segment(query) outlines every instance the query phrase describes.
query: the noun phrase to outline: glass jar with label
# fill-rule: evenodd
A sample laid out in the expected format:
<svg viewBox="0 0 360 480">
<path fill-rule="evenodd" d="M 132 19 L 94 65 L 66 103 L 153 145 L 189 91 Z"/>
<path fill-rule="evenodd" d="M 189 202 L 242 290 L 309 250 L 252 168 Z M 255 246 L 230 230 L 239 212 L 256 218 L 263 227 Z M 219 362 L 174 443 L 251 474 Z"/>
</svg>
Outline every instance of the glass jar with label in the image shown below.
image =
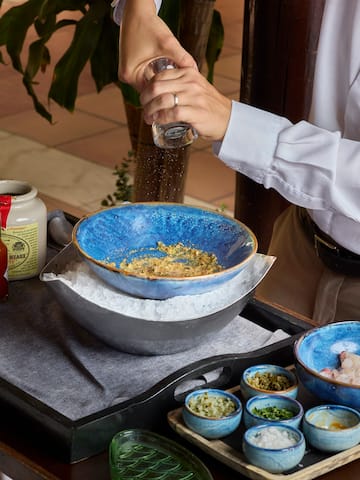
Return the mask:
<svg viewBox="0 0 360 480">
<path fill-rule="evenodd" d="M 2 217 L 0 212 L 0 302 L 6 300 L 8 296 L 8 265 L 7 252 L 7 248 L 5 244 L 1 238 L 2 223 L 1 221 Z"/>
<path fill-rule="evenodd" d="M 45 264 L 46 260 L 47 240 L 47 212 L 45 204 L 38 196 L 38 192 L 36 188 L 26 182 L 14 180 L 0 180 L 0 209 L 2 216 L 2 239 L 6 246 L 8 251 L 8 280 L 17 280 L 31 278 L 38 275 Z"/>
</svg>

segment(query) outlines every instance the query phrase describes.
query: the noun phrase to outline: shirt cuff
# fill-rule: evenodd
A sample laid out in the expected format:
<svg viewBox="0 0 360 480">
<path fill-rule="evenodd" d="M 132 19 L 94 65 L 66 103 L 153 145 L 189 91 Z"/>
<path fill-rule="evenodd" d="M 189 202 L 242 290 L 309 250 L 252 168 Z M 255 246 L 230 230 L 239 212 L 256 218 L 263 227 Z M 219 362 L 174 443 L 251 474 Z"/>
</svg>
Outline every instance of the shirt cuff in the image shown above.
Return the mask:
<svg viewBox="0 0 360 480">
<path fill-rule="evenodd" d="M 126 0 L 113 0 L 111 4 L 114 10 L 113 11 L 113 18 L 115 22 L 119 25 L 121 24 L 124 6 L 125 6 Z M 155 6 L 156 4 L 156 8 L 157 14 L 159 11 L 161 6 L 162 0 L 154 0 Z"/>
<path fill-rule="evenodd" d="M 247 175 L 259 182 L 263 180 L 264 175 L 270 171 L 274 158 L 280 132 L 291 124 L 288 120 L 282 117 L 248 105 L 240 102 L 233 101 L 230 118 L 227 130 L 221 145 L 217 144 L 213 146 L 215 154 L 225 163 L 230 167 Z"/>
</svg>

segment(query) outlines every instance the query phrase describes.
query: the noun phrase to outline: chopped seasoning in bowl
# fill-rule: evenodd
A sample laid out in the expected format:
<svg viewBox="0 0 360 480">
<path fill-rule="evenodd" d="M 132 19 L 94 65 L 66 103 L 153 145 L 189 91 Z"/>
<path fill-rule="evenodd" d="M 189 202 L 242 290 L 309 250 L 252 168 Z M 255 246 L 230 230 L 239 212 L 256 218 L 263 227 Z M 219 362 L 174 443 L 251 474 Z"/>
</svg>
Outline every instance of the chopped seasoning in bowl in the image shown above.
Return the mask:
<svg viewBox="0 0 360 480">
<path fill-rule="evenodd" d="M 270 407 L 260 408 L 253 408 L 252 413 L 257 416 L 265 419 L 274 420 L 286 420 L 291 418 L 294 417 L 295 413 L 291 410 L 287 408 L 280 408 L 276 406 L 268 406 Z"/>
<path fill-rule="evenodd" d="M 247 378 L 248 383 L 252 386 L 264 390 L 279 391 L 288 389 L 292 384 L 290 380 L 286 375 L 278 373 L 266 372 L 257 372 L 251 376 L 249 375 Z"/>
<path fill-rule="evenodd" d="M 226 396 L 222 395 L 212 395 L 205 391 L 204 393 L 196 396 L 191 397 L 187 405 L 191 411 L 201 416 L 207 417 L 220 418 L 229 415 L 235 411 L 237 407 L 232 399 Z"/>
<path fill-rule="evenodd" d="M 289 425 L 298 428 L 302 420 L 304 413 L 303 407 L 299 401 L 293 398 L 283 395 L 259 395 L 248 398 L 244 410 L 244 421 L 246 428 L 256 425 L 280 423 L 284 425 Z"/>
<path fill-rule="evenodd" d="M 142 254 L 140 248 L 138 251 L 134 250 L 129 252 L 133 258 L 124 258 L 118 267 L 126 273 L 147 277 L 155 276 L 162 277 L 191 277 L 212 274 L 220 271 L 224 268 L 219 264 L 215 254 L 203 251 L 199 249 L 188 247 L 181 243 L 167 245 L 159 241 L 156 248 L 148 248 L 146 254 Z"/>
<path fill-rule="evenodd" d="M 221 438 L 230 434 L 236 430 L 240 423 L 242 416 L 242 405 L 240 399 L 232 393 L 223 390 L 207 388 L 191 392 L 186 396 L 182 413 L 183 419 L 187 427 L 206 438 L 210 439 Z"/>
<path fill-rule="evenodd" d="M 275 394 L 285 395 L 296 399 L 298 391 L 298 380 L 294 372 L 281 366 L 268 364 L 261 364 L 248 367 L 243 373 L 240 382 L 240 389 L 243 396 L 246 400 L 255 395 Z"/>
</svg>

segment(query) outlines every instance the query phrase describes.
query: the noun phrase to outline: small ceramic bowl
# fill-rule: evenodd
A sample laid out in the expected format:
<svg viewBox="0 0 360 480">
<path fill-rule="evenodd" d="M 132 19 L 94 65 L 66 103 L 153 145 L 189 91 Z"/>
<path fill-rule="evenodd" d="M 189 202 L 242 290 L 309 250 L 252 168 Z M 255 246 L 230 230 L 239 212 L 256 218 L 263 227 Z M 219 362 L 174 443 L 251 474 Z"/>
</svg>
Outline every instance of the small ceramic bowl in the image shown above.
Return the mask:
<svg viewBox="0 0 360 480">
<path fill-rule="evenodd" d="M 307 410 L 303 418 L 303 432 L 308 443 L 319 450 L 329 452 L 337 452 L 345 450 L 354 446 L 360 443 L 360 413 L 356 410 L 349 407 L 338 405 L 320 405 Z"/>
<path fill-rule="evenodd" d="M 246 403 L 244 410 L 244 423 L 247 428 L 258 425 L 280 423 L 284 425 L 289 425 L 298 428 L 300 425 L 304 412 L 302 405 L 295 399 L 281 395 L 263 395 L 251 397 Z"/>
<path fill-rule="evenodd" d="M 347 382 L 343 379 L 332 378 L 328 373 L 339 369 L 341 361 L 341 357 L 344 353 L 360 355 L 360 321 L 342 321 L 344 322 L 333 323 L 312 329 L 305 332 L 294 344 L 294 354 L 296 370 L 299 379 L 306 389 L 326 403 L 344 405 L 360 410 L 360 384 Z M 355 367 L 349 369 L 355 371 Z"/>
<path fill-rule="evenodd" d="M 305 441 L 304 436 L 301 431 L 296 428 L 279 424 L 273 425 L 261 425 L 252 427 L 245 431 L 242 445 L 244 454 L 250 463 L 267 471 L 273 473 L 281 473 L 295 468 L 301 461 L 305 453 Z"/>
<path fill-rule="evenodd" d="M 210 439 L 222 438 L 234 432 L 239 426 L 242 416 L 242 404 L 238 397 L 231 393 L 220 389 L 202 389 L 190 393 L 186 396 L 182 413 L 184 422 L 190 429 L 204 437 Z"/>
<path fill-rule="evenodd" d="M 280 366 L 268 364 L 261 364 L 252 366 L 244 370 L 240 383 L 240 391 L 245 400 L 246 400 L 256 395 L 284 395 L 292 398 L 296 398 L 298 393 L 298 381 L 296 376 L 292 371 Z M 279 375 L 280 377 L 280 382 L 285 376 L 289 383 L 291 385 L 283 389 L 279 387 Z M 271 381 L 271 388 L 264 388 L 261 386 L 265 376 L 267 381 Z"/>
</svg>

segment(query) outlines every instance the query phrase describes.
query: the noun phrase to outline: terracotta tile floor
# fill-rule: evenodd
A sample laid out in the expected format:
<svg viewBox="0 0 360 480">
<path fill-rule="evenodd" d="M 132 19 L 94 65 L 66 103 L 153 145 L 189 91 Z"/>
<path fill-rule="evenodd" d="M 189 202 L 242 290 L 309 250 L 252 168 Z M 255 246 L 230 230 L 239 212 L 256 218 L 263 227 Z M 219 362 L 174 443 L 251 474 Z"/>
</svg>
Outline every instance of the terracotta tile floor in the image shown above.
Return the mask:
<svg viewBox="0 0 360 480">
<path fill-rule="evenodd" d="M 130 144 L 121 94 L 116 87 L 110 86 L 98 95 L 88 69 L 82 74 L 75 112 L 71 114 L 54 104 L 50 105 L 54 120 L 52 126 L 34 112 L 31 100 L 25 92 L 19 75 L 9 66 L 0 65 L 0 178 L 16 178 L 32 182 L 46 199 L 49 207 L 59 206 L 75 214 L 101 207 L 99 201 L 114 190 L 113 168 L 120 163 L 130 149 Z M 201 140 L 194 143 L 192 149 L 185 187 L 185 201 L 205 203 L 216 206 L 224 205 L 232 213 L 234 206 L 235 173 L 213 155 L 210 144 Z M 230 98 L 239 99 L 243 2 L 238 0 L 217 0 L 215 6 L 221 13 L 225 29 L 225 46 L 215 69 L 215 86 Z M 58 58 L 71 36 L 71 30 L 59 33 L 51 42 L 52 64 Z M 38 77 L 39 84 L 37 88 L 41 99 L 45 101 L 51 71 Z M 18 2 L 14 0 L 4 0 L 0 13 Z M 78 191 L 74 193 L 75 186 Z"/>
</svg>

